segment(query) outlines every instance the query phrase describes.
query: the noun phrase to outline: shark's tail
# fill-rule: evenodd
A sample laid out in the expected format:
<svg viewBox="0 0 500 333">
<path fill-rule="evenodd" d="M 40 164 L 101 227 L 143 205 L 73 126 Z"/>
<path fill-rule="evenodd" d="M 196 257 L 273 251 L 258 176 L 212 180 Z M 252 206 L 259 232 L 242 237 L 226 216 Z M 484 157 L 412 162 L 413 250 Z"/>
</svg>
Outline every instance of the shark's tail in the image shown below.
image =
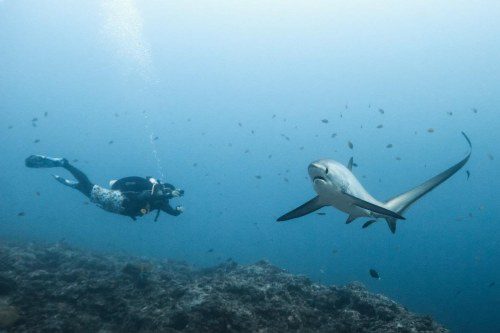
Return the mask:
<svg viewBox="0 0 500 333">
<path fill-rule="evenodd" d="M 413 203 L 432 190 L 449 178 L 458 171 L 466 164 L 470 157 L 472 147 L 471 142 L 465 133 L 461 132 L 469 144 L 469 151 L 465 158 L 456 164 L 418 186 L 387 201 L 384 206 L 387 209 L 402 215 Z M 392 233 L 395 233 L 396 229 L 396 219 L 392 217 L 387 217 L 386 220 L 389 227 Z"/>
</svg>

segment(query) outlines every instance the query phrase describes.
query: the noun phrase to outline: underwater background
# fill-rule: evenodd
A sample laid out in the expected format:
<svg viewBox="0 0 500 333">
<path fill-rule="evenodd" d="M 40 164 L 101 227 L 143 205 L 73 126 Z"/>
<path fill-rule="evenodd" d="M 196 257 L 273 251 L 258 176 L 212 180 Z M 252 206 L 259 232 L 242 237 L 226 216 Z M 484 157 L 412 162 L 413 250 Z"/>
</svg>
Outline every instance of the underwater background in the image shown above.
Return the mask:
<svg viewBox="0 0 500 333">
<path fill-rule="evenodd" d="M 500 37 L 500 2 L 441 1 L 421 3 L 390 1 L 118 1 L 38 1 L 0 0 L 0 238 L 9 240 L 55 242 L 63 240 L 71 245 L 97 251 L 182 260 L 201 266 L 211 266 L 231 258 L 240 263 L 251 263 L 264 258 L 283 268 L 329 285 L 361 281 L 372 291 L 385 294 L 416 312 L 429 314 L 454 332 L 500 332 L 500 275 L 499 173 Z M 472 158 L 460 172 L 412 206 L 393 236 L 383 220 L 364 230 L 360 219 L 346 226 L 347 215 L 328 206 L 321 210 L 325 215 L 312 214 L 290 222 L 276 223 L 276 218 L 315 196 L 307 174 L 307 164 L 322 157 L 347 163 L 351 155 L 358 166 L 353 171 L 370 193 L 382 201 L 410 189 L 459 161 L 469 149 L 460 132 L 465 131 L 473 142 Z M 187 208 L 178 218 L 162 214 L 156 224 L 151 214 L 134 222 L 128 217 L 110 214 L 91 204 L 79 193 L 56 183 L 50 173 L 70 176 L 63 169 L 35 170 L 24 167 L 24 159 L 32 153 L 66 157 L 85 172 L 93 182 L 106 186 L 110 180 L 134 175 L 159 177 L 185 190 L 185 196 L 172 202 Z M 382 279 L 371 279 L 368 270 L 376 269 Z"/>
</svg>

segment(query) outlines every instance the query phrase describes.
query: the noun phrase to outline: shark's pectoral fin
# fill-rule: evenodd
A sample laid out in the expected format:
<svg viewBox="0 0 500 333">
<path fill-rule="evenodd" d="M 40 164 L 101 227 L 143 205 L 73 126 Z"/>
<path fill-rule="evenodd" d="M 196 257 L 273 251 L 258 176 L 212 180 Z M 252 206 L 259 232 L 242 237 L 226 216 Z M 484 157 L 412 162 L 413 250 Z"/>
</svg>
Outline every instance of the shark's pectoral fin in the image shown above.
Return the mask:
<svg viewBox="0 0 500 333">
<path fill-rule="evenodd" d="M 327 205 L 326 204 L 322 203 L 318 196 L 316 196 L 316 197 L 312 199 L 304 204 L 289 212 L 278 218 L 277 221 L 284 221 L 300 217 L 306 215 L 315 211 Z"/>
<path fill-rule="evenodd" d="M 343 192 L 343 194 L 349 197 L 353 200 L 353 204 L 357 206 L 371 211 L 382 215 L 398 219 L 405 220 L 405 218 L 399 214 L 395 212 L 374 204 L 361 199 L 351 195 L 345 192 Z"/>
<path fill-rule="evenodd" d="M 353 158 L 352 156 L 349 160 L 347 168 L 351 171 L 352 171 L 353 165 Z"/>
<path fill-rule="evenodd" d="M 376 222 L 376 220 L 372 219 L 374 220 L 370 220 L 366 222 L 362 225 L 362 228 L 366 228 L 372 224 Z"/>
</svg>

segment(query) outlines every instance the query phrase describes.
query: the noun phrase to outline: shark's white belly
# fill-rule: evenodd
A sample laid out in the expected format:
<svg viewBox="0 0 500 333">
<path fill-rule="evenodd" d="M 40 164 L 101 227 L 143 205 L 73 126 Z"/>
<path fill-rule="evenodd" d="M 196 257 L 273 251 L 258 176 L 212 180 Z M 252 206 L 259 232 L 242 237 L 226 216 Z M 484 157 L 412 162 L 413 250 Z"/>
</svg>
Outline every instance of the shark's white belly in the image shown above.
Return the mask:
<svg viewBox="0 0 500 333">
<path fill-rule="evenodd" d="M 350 215 L 358 217 L 367 216 L 371 217 L 374 214 L 370 211 L 355 205 L 352 198 L 331 187 L 314 186 L 317 193 L 325 204 L 330 205 Z M 377 205 L 384 205 L 374 198 L 363 188 L 359 182 L 349 182 L 344 189 L 345 192 L 353 196 L 374 204 Z"/>
</svg>

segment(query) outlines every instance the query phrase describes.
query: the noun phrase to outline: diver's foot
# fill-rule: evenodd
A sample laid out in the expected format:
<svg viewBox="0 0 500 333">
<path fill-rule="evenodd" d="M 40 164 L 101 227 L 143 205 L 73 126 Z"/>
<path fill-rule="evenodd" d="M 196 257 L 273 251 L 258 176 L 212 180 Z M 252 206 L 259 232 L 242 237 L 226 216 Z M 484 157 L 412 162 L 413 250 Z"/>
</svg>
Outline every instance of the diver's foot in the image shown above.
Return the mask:
<svg viewBox="0 0 500 333">
<path fill-rule="evenodd" d="M 75 188 L 77 187 L 78 183 L 74 181 L 71 181 L 62 177 L 57 175 L 53 175 L 53 176 L 56 180 L 62 184 L 70 187 Z"/>
<path fill-rule="evenodd" d="M 67 160 L 64 158 L 54 158 L 41 155 L 32 155 L 27 158 L 26 157 L 25 164 L 26 166 L 32 168 L 46 168 L 59 167 L 63 167 L 67 164 Z"/>
</svg>

